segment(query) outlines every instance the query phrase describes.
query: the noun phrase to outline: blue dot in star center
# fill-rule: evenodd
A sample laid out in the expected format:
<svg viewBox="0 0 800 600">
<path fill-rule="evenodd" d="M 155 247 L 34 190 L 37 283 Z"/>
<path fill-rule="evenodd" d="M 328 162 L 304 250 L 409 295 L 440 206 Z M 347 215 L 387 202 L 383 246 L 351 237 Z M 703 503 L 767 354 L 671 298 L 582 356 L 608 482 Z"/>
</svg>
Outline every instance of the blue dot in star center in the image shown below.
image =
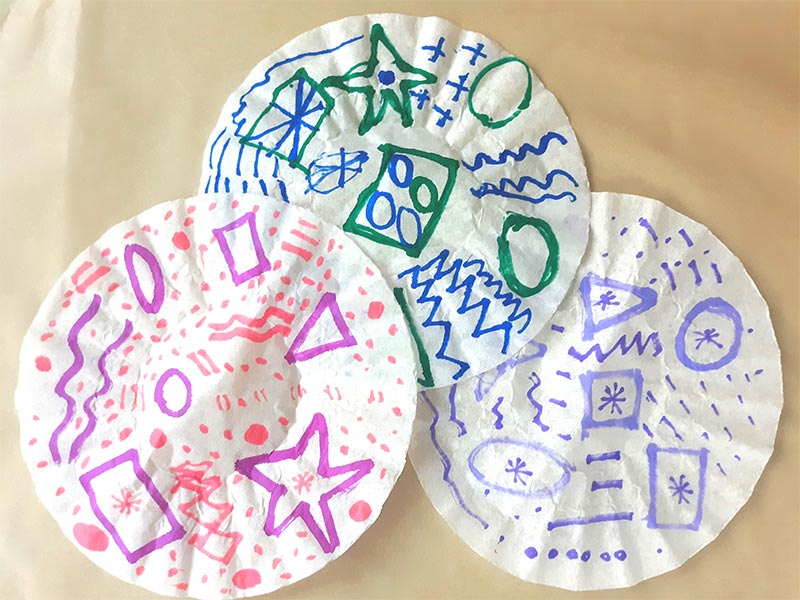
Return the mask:
<svg viewBox="0 0 800 600">
<path fill-rule="evenodd" d="M 378 74 L 378 78 L 381 84 L 386 85 L 390 85 L 395 82 L 396 77 L 393 71 L 387 70 L 381 70 Z"/>
</svg>

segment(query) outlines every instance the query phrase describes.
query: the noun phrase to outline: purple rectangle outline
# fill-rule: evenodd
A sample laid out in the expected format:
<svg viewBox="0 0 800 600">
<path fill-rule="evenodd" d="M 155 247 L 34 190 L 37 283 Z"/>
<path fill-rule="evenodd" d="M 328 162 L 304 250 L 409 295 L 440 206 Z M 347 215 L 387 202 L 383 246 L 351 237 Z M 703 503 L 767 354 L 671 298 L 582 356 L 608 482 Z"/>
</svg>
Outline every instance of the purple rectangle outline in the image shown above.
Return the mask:
<svg viewBox="0 0 800 600">
<path fill-rule="evenodd" d="M 643 377 L 640 369 L 626 369 L 628 370 L 604 371 L 594 371 L 590 370 L 579 376 L 584 391 L 585 409 L 581 424 L 582 428 L 582 439 L 588 438 L 588 430 L 593 428 L 616 427 L 631 430 L 639 429 L 639 417 L 643 383 Z M 628 417 L 596 421 L 592 416 L 592 384 L 598 379 L 624 377 L 633 379 L 636 391 L 632 413 Z"/>
<path fill-rule="evenodd" d="M 254 212 L 248 212 L 225 226 L 212 230 L 230 271 L 233 282 L 237 286 L 271 269 L 271 264 L 266 255 L 256 226 Z M 237 271 L 233 254 L 225 234 L 246 224 L 249 226 L 253 249 L 257 259 L 256 265 L 241 274 Z"/>
<path fill-rule="evenodd" d="M 129 563 L 133 564 L 146 555 L 172 542 L 180 540 L 185 536 L 186 532 L 170 509 L 167 502 L 158 490 L 152 480 L 141 466 L 137 450 L 132 448 L 120 455 L 84 473 L 79 477 L 79 481 L 89 497 L 90 504 L 93 512 L 106 529 L 125 556 Z M 112 470 L 126 462 L 131 462 L 137 478 L 144 486 L 150 496 L 163 512 L 169 522 L 172 526 L 171 530 L 132 551 L 128 549 L 117 530 L 99 507 L 91 482 L 101 474 Z"/>
<path fill-rule="evenodd" d="M 649 465 L 649 483 L 650 503 L 647 518 L 647 527 L 653 529 L 685 529 L 697 531 L 702 520 L 702 512 L 704 497 L 708 449 L 691 450 L 676 448 L 661 448 L 651 442 L 646 449 Z M 676 523 L 659 523 L 656 519 L 656 497 L 657 459 L 659 453 L 676 454 L 681 454 L 698 457 L 700 464 L 698 480 L 698 487 L 697 508 L 694 521 L 686 524 Z"/>
</svg>

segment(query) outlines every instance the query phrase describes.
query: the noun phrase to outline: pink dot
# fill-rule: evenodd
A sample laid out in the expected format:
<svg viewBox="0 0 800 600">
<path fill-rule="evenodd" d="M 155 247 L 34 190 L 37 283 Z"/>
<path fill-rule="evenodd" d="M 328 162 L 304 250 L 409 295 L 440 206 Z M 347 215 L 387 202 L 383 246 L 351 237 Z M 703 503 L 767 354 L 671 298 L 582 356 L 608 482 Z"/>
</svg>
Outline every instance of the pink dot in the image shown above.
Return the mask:
<svg viewBox="0 0 800 600">
<path fill-rule="evenodd" d="M 384 311 L 384 304 L 378 301 L 375 301 L 370 303 L 368 310 L 368 317 L 371 319 L 376 319 L 380 318 Z"/>
<path fill-rule="evenodd" d="M 243 438 L 248 442 L 254 445 L 262 445 L 268 438 L 268 432 L 265 426 L 258 424 L 252 424 L 247 430 Z"/>
<path fill-rule="evenodd" d="M 37 356 L 35 362 L 36 368 L 40 371 L 45 372 L 51 370 L 51 362 L 49 358 L 45 356 Z"/>
<path fill-rule="evenodd" d="M 392 324 L 389 328 L 390 329 L 388 331 L 391 336 L 397 335 L 396 334 L 398 330 L 396 324 Z"/>
<path fill-rule="evenodd" d="M 172 239 L 173 243 L 178 249 L 183 250 L 187 250 L 190 246 L 190 241 L 188 237 L 185 233 L 181 231 L 174 234 Z"/>
<path fill-rule="evenodd" d="M 352 519 L 357 522 L 362 522 L 366 520 L 370 517 L 372 511 L 370 505 L 366 502 L 362 500 L 354 503 L 349 510 L 349 514 Z"/>
<path fill-rule="evenodd" d="M 167 437 L 165 433 L 161 430 L 157 428 L 152 431 L 150 438 L 150 443 L 155 449 L 161 448 L 165 445 L 167 441 Z"/>
<path fill-rule="evenodd" d="M 108 546 L 108 537 L 104 531 L 92 524 L 78 523 L 73 527 L 73 534 L 80 545 L 89 550 L 96 551 L 104 551 Z"/>
<path fill-rule="evenodd" d="M 249 589 L 261 583 L 261 577 L 259 572 L 254 569 L 242 569 L 233 574 L 232 581 L 235 586 L 240 589 Z"/>
</svg>

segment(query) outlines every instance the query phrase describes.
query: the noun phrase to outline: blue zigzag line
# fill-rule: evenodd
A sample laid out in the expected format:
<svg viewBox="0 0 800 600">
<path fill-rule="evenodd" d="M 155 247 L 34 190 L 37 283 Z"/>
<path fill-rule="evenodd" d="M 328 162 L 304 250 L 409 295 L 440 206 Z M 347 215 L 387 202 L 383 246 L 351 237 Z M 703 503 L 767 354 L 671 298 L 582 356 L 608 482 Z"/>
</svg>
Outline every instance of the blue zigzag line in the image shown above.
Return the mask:
<svg viewBox="0 0 800 600">
<path fill-rule="evenodd" d="M 584 353 L 579 352 L 575 347 L 570 347 L 568 354 L 572 357 L 582 362 L 586 360 L 590 355 L 594 354 L 597 361 L 603 363 L 610 355 L 619 350 L 623 356 L 635 348 L 639 355 L 642 356 L 652 341 L 653 347 L 653 357 L 658 356 L 663 350 L 659 337 L 658 332 L 652 332 L 646 339 L 642 340 L 642 332 L 638 330 L 629 343 L 626 335 L 624 334 L 618 339 L 608 351 L 603 351 L 599 343 L 595 344 Z"/>
<path fill-rule="evenodd" d="M 498 157 L 494 158 L 482 152 L 477 154 L 472 165 L 466 162 L 462 161 L 463 166 L 470 171 L 474 172 L 486 165 L 498 165 L 503 164 L 511 160 L 518 162 L 524 160 L 528 154 L 541 155 L 547 151 L 549 143 L 554 140 L 559 141 L 563 146 L 569 142 L 562 136 L 554 132 L 548 132 L 542 136 L 536 146 L 529 143 L 524 143 L 516 152 L 509 149 L 502 151 Z"/>
<path fill-rule="evenodd" d="M 569 180 L 575 188 L 580 186 L 570 173 L 560 169 L 555 169 L 547 174 L 544 183 L 527 175 L 522 177 L 516 182 L 509 178 L 503 178 L 496 184 L 487 182 L 482 184 L 477 188 L 470 188 L 470 194 L 479 199 L 488 195 L 519 199 L 537 204 L 549 199 L 556 200 L 569 196 L 573 203 L 576 199 L 575 193 L 567 192 L 557 195 L 547 194 L 537 197 L 522 193 L 528 184 L 533 184 L 541 190 L 548 190 L 552 185 L 555 177 L 561 176 Z M 518 193 L 509 192 L 509 187 Z"/>
<path fill-rule="evenodd" d="M 485 530 L 489 528 L 488 523 L 478 515 L 469 509 L 460 492 L 456 483 L 450 478 L 451 464 L 449 457 L 439 444 L 436 435 L 436 427 L 439 420 L 439 413 L 433 404 L 425 391 L 421 391 L 421 396 L 433 414 L 433 418 L 429 429 L 431 441 L 439 456 L 444 469 L 443 474 L 443 480 L 451 489 L 458 503 L 465 513 L 480 523 Z"/>
<path fill-rule="evenodd" d="M 428 303 L 434 305 L 422 326 L 441 326 L 444 331 L 442 343 L 436 355 L 438 358 L 459 364 L 461 368 L 454 378 L 459 379 L 469 367 L 469 364 L 449 356 L 445 352 L 449 343 L 451 323 L 443 320 L 433 320 L 442 302 L 442 297 L 436 294 L 431 294 L 431 288 L 435 282 L 452 275 L 452 280 L 445 290 L 449 293 L 454 293 L 458 290 L 464 288 L 464 297 L 457 312 L 462 315 L 474 310 L 480 310 L 472 336 L 476 338 L 495 331 L 504 331 L 503 353 L 507 352 L 512 323 L 524 318 L 525 322 L 516 332 L 521 333 L 529 326 L 532 316 L 530 309 L 521 310 L 521 300 L 509 292 L 503 291 L 503 284 L 486 271 L 484 261 L 480 259 L 472 259 L 465 261 L 456 258 L 448 268 L 443 265 L 450 254 L 450 250 L 444 250 L 425 265 L 413 267 L 399 274 L 398 279 L 411 274 L 411 289 L 423 288 L 416 302 L 420 305 Z M 492 297 L 496 300 L 500 300 L 503 306 L 511 309 L 511 313 L 506 320 L 493 326 L 484 328 L 483 324 L 491 303 L 490 298 L 482 297 L 472 303 L 472 293 L 477 276 L 482 279 L 481 283 L 492 292 Z M 478 270 L 458 281 L 462 270 L 477 266 Z M 432 268 L 436 270 L 425 279 L 420 278 L 421 273 Z"/>
</svg>

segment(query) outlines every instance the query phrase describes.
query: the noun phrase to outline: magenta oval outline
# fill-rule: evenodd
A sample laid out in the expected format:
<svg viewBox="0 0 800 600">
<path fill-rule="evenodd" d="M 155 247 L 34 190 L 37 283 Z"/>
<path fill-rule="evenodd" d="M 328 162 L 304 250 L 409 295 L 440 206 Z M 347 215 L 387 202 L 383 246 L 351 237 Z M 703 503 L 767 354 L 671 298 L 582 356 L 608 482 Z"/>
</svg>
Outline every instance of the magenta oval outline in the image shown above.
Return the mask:
<svg viewBox="0 0 800 600">
<path fill-rule="evenodd" d="M 136 298 L 143 310 L 149 314 L 156 314 L 162 306 L 165 298 L 165 282 L 163 272 L 157 259 L 150 249 L 136 243 L 132 243 L 125 246 L 124 259 L 127 272 Z M 133 254 L 137 255 L 147 264 L 153 278 L 153 296 L 150 301 L 144 295 L 133 261 Z"/>
</svg>

